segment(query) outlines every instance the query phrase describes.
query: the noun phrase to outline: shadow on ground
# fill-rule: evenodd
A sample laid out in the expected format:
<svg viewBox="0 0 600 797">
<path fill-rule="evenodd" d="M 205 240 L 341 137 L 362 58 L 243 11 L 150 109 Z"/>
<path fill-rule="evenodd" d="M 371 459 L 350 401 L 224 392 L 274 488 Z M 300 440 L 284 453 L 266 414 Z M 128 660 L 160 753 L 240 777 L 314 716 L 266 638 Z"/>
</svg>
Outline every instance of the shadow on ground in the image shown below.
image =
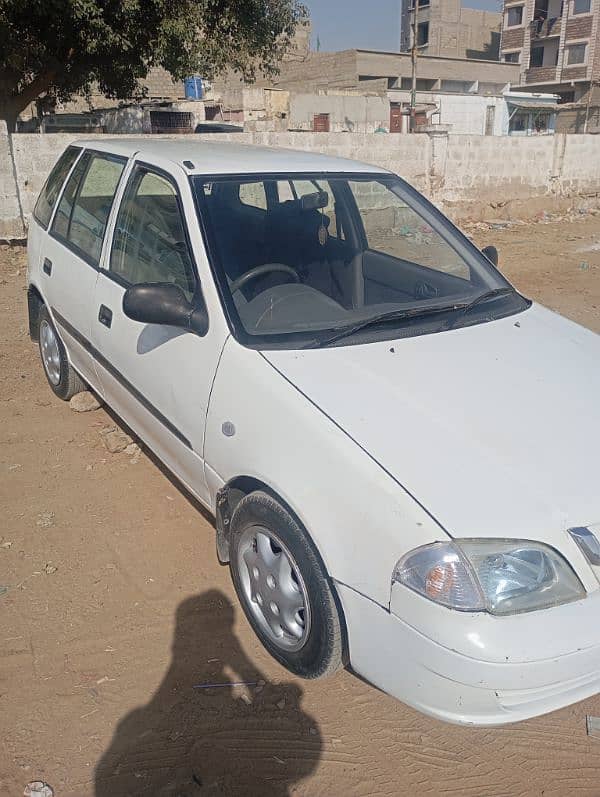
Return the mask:
<svg viewBox="0 0 600 797">
<path fill-rule="evenodd" d="M 292 794 L 296 784 L 317 769 L 322 743 L 317 724 L 301 708 L 302 691 L 295 683 L 259 684 L 267 679 L 245 654 L 233 632 L 233 608 L 227 597 L 217 589 L 186 599 L 178 608 L 171 663 L 160 686 L 148 704 L 129 713 L 119 722 L 109 747 L 98 763 L 95 774 L 95 797 L 128 797 L 147 794 L 153 797 L 199 797 L 203 795 L 235 795 L 281 797 Z M 251 682 L 247 687 L 231 686 L 233 682 Z M 205 688 L 207 684 L 228 684 L 220 687 Z M 145 675 L 140 661 L 140 679 Z"/>
</svg>

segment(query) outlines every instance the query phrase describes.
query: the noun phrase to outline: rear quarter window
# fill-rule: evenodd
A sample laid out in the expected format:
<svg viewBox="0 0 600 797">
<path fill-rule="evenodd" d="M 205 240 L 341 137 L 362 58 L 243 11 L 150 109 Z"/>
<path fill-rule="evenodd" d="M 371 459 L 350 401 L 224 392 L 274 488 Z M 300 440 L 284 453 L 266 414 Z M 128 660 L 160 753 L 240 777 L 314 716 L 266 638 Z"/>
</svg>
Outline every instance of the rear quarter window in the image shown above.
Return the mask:
<svg viewBox="0 0 600 797">
<path fill-rule="evenodd" d="M 33 215 L 36 220 L 45 228 L 47 228 L 51 217 L 53 209 L 66 177 L 81 151 L 81 148 L 75 147 L 70 147 L 65 150 L 56 163 L 49 175 L 44 185 L 34 208 Z"/>
<path fill-rule="evenodd" d="M 88 152 L 84 154 L 71 174 L 62 197 L 53 223 L 52 234 L 61 240 L 91 265 L 98 265 L 106 226 L 116 191 L 127 159 L 111 155 Z"/>
</svg>

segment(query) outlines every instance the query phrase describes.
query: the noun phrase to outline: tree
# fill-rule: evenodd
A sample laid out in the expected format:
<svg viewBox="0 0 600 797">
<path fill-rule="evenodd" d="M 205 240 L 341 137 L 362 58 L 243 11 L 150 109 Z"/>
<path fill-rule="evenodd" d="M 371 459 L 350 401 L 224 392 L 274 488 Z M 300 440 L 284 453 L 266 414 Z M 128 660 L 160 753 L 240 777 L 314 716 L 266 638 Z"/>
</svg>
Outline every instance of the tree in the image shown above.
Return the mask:
<svg viewBox="0 0 600 797">
<path fill-rule="evenodd" d="M 210 78 L 228 68 L 238 71 L 246 80 L 253 81 L 257 71 L 270 75 L 277 73 L 277 64 L 287 47 L 298 23 L 306 17 L 306 9 L 296 0 L 0 0 L 0 119 L 6 120 L 9 131 L 14 130 L 17 117 L 30 103 L 43 97 L 65 101 L 77 93 L 89 93 L 94 82 L 108 96 L 119 100 L 144 96 L 140 83 L 152 66 L 164 66 L 177 81 L 195 73 Z"/>
</svg>

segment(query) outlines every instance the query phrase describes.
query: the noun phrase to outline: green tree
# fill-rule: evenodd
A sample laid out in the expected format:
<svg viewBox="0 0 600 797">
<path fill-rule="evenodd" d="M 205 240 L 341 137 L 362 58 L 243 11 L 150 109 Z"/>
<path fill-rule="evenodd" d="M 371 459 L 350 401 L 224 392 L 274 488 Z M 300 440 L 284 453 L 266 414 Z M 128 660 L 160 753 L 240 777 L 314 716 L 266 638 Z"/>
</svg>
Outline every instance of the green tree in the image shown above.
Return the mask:
<svg viewBox="0 0 600 797">
<path fill-rule="evenodd" d="M 251 81 L 258 71 L 272 75 L 298 24 L 306 15 L 306 9 L 296 0 L 0 0 L 0 119 L 5 119 L 10 130 L 14 130 L 17 117 L 31 102 L 43 97 L 65 101 L 77 93 L 90 91 L 92 84 L 97 83 L 101 92 L 115 99 L 142 97 L 140 82 L 152 66 L 164 66 L 177 80 L 196 73 L 210 78 L 230 67 Z"/>
</svg>

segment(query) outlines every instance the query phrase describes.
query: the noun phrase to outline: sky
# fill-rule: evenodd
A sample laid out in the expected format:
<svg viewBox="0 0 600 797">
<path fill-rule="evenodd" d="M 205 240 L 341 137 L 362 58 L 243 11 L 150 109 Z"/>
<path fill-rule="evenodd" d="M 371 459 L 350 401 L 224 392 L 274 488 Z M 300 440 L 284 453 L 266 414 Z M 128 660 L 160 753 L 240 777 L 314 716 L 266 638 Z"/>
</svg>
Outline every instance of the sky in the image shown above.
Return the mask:
<svg viewBox="0 0 600 797">
<path fill-rule="evenodd" d="M 399 47 L 399 23 L 401 0 L 301 0 L 309 9 L 313 26 L 313 46 L 316 50 L 317 35 L 319 37 L 321 50 L 330 51 L 355 48 L 397 51 Z M 462 6 L 491 10 L 499 10 L 499 0 L 463 0 Z"/>
</svg>

